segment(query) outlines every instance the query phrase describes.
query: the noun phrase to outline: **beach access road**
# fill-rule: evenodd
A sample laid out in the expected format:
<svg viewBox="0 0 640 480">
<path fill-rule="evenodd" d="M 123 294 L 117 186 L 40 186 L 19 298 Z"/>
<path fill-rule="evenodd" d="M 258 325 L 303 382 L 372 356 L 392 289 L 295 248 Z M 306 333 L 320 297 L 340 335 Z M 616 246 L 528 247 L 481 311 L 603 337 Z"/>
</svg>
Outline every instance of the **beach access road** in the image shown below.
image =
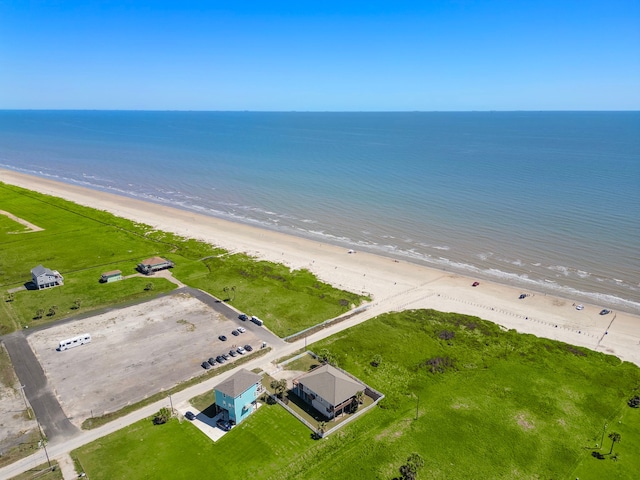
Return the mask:
<svg viewBox="0 0 640 480">
<path fill-rule="evenodd" d="M 228 317 L 213 309 L 211 305 L 228 310 L 227 315 L 237 317 L 237 313 L 201 292 L 190 289 L 180 289 L 176 293 L 143 303 L 56 325 L 30 333 L 26 338 L 35 355 L 30 363 L 36 368 L 42 367 L 49 385 L 69 420 L 78 427 L 88 418 L 115 411 L 204 373 L 201 362 L 246 344 L 258 348 L 264 339 L 256 334 L 269 334 L 266 329 L 246 327 L 248 332 L 236 337 L 231 334 L 232 330 L 245 323 Z M 91 334 L 92 342 L 64 351 L 55 351 L 59 341 L 84 333 Z M 223 342 L 217 338 L 223 334 L 229 339 Z M 201 297 L 196 299 L 191 292 Z"/>
</svg>

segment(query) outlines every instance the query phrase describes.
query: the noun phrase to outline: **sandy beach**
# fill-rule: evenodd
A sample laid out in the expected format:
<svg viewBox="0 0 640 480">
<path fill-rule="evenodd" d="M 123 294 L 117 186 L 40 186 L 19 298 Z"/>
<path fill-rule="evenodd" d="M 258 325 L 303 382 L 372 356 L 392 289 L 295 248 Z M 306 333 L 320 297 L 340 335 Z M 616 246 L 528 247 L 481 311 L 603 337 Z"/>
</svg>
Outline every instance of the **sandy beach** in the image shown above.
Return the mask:
<svg viewBox="0 0 640 480">
<path fill-rule="evenodd" d="M 1 169 L 0 181 L 65 199 L 184 236 L 205 241 L 234 252 L 245 252 L 257 258 L 282 263 L 294 269 L 307 268 L 325 282 L 347 290 L 371 294 L 372 302 L 360 319 L 364 320 L 385 312 L 424 308 L 474 315 L 520 332 L 553 339 L 615 355 L 622 359 L 640 365 L 640 316 L 616 311 L 608 315 L 598 315 L 605 306 L 584 304 L 584 310 L 577 311 L 574 300 L 542 294 L 484 280 L 476 288 L 471 285 L 477 279 L 363 252 L 350 253 L 343 248 L 160 205 Z M 521 293 L 529 294 L 525 299 L 518 299 Z"/>
</svg>

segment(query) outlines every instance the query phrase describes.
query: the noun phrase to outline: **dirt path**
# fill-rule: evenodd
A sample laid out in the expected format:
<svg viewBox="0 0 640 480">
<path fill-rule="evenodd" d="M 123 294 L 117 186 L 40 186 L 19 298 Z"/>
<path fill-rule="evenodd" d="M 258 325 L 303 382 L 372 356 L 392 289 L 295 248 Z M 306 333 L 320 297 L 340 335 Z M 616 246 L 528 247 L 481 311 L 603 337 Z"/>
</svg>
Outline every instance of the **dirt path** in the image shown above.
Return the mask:
<svg viewBox="0 0 640 480">
<path fill-rule="evenodd" d="M 10 232 L 13 233 L 28 233 L 32 232 L 43 231 L 44 229 L 33 224 L 10 213 L 2 210 L 0 210 L 0 214 L 4 215 L 16 222 L 21 224 L 29 229 L 28 232 Z"/>
</svg>

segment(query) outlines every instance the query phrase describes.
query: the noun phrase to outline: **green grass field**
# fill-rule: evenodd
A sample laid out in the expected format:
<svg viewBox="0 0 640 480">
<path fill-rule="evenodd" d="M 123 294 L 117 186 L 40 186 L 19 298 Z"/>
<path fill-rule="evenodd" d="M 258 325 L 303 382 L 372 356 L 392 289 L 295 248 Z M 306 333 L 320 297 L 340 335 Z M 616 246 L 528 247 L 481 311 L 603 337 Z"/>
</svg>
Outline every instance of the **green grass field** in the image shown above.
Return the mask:
<svg viewBox="0 0 640 480">
<path fill-rule="evenodd" d="M 126 470 L 126 479 L 153 478 L 148 472 L 159 464 L 172 469 L 163 478 L 189 478 L 185 472 L 198 472 L 201 478 L 236 475 L 278 479 L 375 478 L 392 479 L 411 452 L 419 453 L 426 462 L 418 478 L 476 479 L 480 478 L 503 479 L 526 478 L 635 479 L 640 468 L 640 410 L 627 407 L 626 401 L 640 390 L 640 368 L 616 358 L 558 342 L 501 330 L 498 326 L 473 317 L 429 311 L 412 311 L 379 317 L 312 346 L 313 351 L 329 350 L 341 366 L 386 395 L 380 406 L 324 440 L 312 441 L 310 432 L 277 406 L 265 406 L 215 446 L 189 424 L 172 423 L 168 435 L 147 421 L 76 451 L 91 478 L 125 478 L 125 465 L 137 471 Z M 611 444 L 606 435 L 614 431 L 621 434 L 621 441 L 614 446 L 617 462 L 607 455 Z M 590 455 L 597 443 L 606 458 L 599 460 Z M 382 360 L 378 367 L 371 366 L 373 355 L 380 355 Z M 602 448 L 603 423 L 608 423 Z"/>
<path fill-rule="evenodd" d="M 0 335 L 17 329 L 34 326 L 105 307 L 137 301 L 174 289 L 175 285 L 161 278 L 132 278 L 109 284 L 98 283 L 101 273 L 119 268 L 125 276 L 135 273 L 135 266 L 143 259 L 158 255 L 171 259 L 177 264 L 171 273 L 186 284 L 202 289 L 219 298 L 226 299 L 241 309 L 260 316 L 275 333 L 284 336 L 337 316 L 360 304 L 366 298 L 336 289 L 319 281 L 308 271 L 292 271 L 281 265 L 257 261 L 244 255 L 230 255 L 222 249 L 195 240 L 187 239 L 99 211 L 56 198 L 0 183 L 0 202 L 2 209 L 43 229 L 37 232 L 28 232 L 24 226 L 0 214 L 0 289 L 2 301 L 0 305 Z M 39 264 L 61 273 L 66 281 L 63 286 L 40 291 L 18 291 L 10 295 L 9 291 L 23 285 L 31 280 L 30 270 Z M 54 315 L 48 315 L 52 306 L 57 307 Z M 150 282 L 154 285 L 152 290 L 145 289 Z M 42 316 L 37 315 L 38 310 L 45 312 Z"/>
</svg>

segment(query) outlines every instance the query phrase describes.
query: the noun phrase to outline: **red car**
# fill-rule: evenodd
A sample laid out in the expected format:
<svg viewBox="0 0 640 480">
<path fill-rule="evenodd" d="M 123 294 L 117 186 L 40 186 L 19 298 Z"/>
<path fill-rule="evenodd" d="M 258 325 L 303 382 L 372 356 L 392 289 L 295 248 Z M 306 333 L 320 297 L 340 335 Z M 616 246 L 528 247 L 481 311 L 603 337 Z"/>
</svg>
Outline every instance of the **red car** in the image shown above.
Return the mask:
<svg viewBox="0 0 640 480">
<path fill-rule="evenodd" d="M 478 281 L 474 281 L 476 282 L 473 282 L 472 286 L 475 287 L 479 286 L 480 283 Z"/>
</svg>

